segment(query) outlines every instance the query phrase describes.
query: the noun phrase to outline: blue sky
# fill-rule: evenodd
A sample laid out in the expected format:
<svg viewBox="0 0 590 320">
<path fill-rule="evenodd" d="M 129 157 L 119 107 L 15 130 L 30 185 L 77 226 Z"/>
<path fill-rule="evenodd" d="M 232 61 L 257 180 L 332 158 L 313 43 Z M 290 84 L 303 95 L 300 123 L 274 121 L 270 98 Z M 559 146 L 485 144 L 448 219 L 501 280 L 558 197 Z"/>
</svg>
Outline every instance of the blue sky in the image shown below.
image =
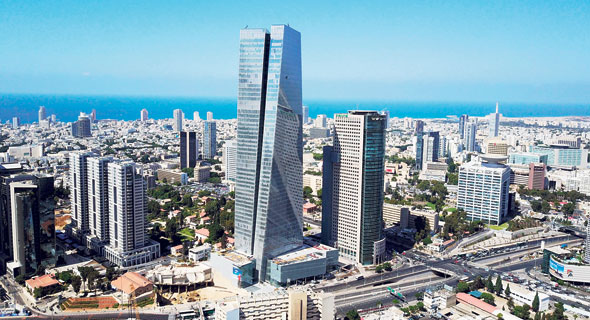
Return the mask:
<svg viewBox="0 0 590 320">
<path fill-rule="evenodd" d="M 272 24 L 285 23 L 302 32 L 303 99 L 419 101 L 503 101 L 561 103 L 590 103 L 590 2 L 584 1 L 351 1 L 104 1 L 0 1 L 0 93 L 39 93 L 230 97 L 236 96 L 239 29 L 246 27 L 268 27 Z"/>
</svg>

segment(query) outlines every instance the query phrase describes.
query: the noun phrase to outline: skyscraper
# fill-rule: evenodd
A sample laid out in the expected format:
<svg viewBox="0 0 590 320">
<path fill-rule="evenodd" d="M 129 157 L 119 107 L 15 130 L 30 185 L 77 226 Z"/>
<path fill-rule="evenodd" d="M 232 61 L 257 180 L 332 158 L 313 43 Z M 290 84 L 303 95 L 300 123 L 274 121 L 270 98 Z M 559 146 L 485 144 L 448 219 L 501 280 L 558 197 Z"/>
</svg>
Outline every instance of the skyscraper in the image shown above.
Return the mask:
<svg viewBox="0 0 590 320">
<path fill-rule="evenodd" d="M 200 117 L 198 110 L 197 112 L 196 110 L 193 114 L 193 120 L 195 121 L 199 121 L 201 120 Z"/>
<path fill-rule="evenodd" d="M 70 201 L 71 205 L 71 215 L 72 222 L 71 224 L 73 235 L 81 241 L 89 231 L 88 184 L 88 159 L 94 155 L 89 152 L 72 152 L 69 157 L 70 157 L 69 166 L 70 164 L 69 173 Z"/>
<path fill-rule="evenodd" d="M 160 256 L 159 244 L 149 239 L 146 233 L 147 221 L 147 203 L 146 184 L 142 176 L 141 168 L 131 162 L 114 162 L 108 164 L 107 170 L 108 174 L 108 199 L 109 215 L 108 219 L 109 225 L 109 245 L 105 247 L 105 257 L 111 262 L 123 268 L 148 262 Z"/>
<path fill-rule="evenodd" d="M 216 148 L 217 144 L 216 137 L 216 122 L 213 120 L 208 120 L 204 123 L 203 138 L 203 159 L 213 159 L 216 154 Z"/>
<path fill-rule="evenodd" d="M 20 125 L 20 118 L 18 117 L 13 117 L 12 120 L 12 125 L 13 129 L 15 129 L 19 127 Z"/>
<path fill-rule="evenodd" d="M 108 201 L 108 164 L 114 161 L 112 157 L 91 157 L 86 160 L 87 166 L 87 186 L 88 210 L 89 214 L 88 219 L 88 227 L 89 239 L 87 242 L 94 251 L 102 254 L 103 246 L 109 241 L 109 225 L 108 220 L 109 216 L 108 212 L 109 208 Z"/>
<path fill-rule="evenodd" d="M 303 124 L 307 124 L 309 121 L 309 107 L 304 105 L 302 108 L 303 120 Z"/>
<path fill-rule="evenodd" d="M 423 133 L 424 131 L 424 121 L 422 120 L 416 120 L 414 129 L 415 127 L 414 133 L 417 135 L 419 135 Z"/>
<path fill-rule="evenodd" d="M 590 264 L 590 221 L 587 222 L 586 230 L 585 249 L 584 261 L 589 264 Z"/>
<path fill-rule="evenodd" d="M 465 123 L 469 120 L 469 116 L 466 114 L 464 114 L 460 116 L 459 121 L 459 130 L 458 128 L 460 139 L 464 139 L 464 137 Z"/>
<path fill-rule="evenodd" d="M 96 121 L 96 110 L 94 109 L 93 108 L 90 115 L 90 119 L 92 123 L 95 123 Z"/>
<path fill-rule="evenodd" d="M 439 132 L 428 132 L 423 135 L 423 143 L 422 168 L 425 168 L 427 162 L 434 162 L 438 161 L 439 152 L 440 144 L 440 137 Z"/>
<path fill-rule="evenodd" d="M 223 147 L 223 164 L 225 168 L 225 176 L 226 180 L 236 182 L 237 158 L 237 140 L 230 140 L 225 143 Z"/>
<path fill-rule="evenodd" d="M 389 127 L 390 114 L 388 110 L 384 110 L 380 113 L 385 116 L 386 122 L 386 129 L 390 128 Z"/>
<path fill-rule="evenodd" d="M 148 120 L 148 110 L 144 108 L 144 109 L 141 110 L 140 118 L 142 122 L 144 122 Z"/>
<path fill-rule="evenodd" d="M 38 119 L 39 123 L 47 118 L 46 112 L 46 108 L 44 106 L 40 106 L 38 113 Z"/>
<path fill-rule="evenodd" d="M 180 134 L 180 165 L 181 169 L 188 168 L 188 167 L 193 168 L 197 166 L 197 161 L 199 157 L 199 143 L 196 132 L 190 132 L 182 131 Z"/>
<path fill-rule="evenodd" d="M 272 25 L 270 34 L 266 29 L 243 29 L 240 33 L 240 54 L 238 100 L 237 158 L 235 229 L 236 249 L 255 258 L 259 280 L 266 281 L 267 261 L 280 254 L 302 245 L 302 212 L 303 208 L 302 179 L 302 102 L 300 33 L 285 25 Z"/>
<path fill-rule="evenodd" d="M 322 198 L 322 243 L 337 247 L 341 255 L 362 264 L 373 264 L 379 262 L 384 254 L 385 246 L 382 230 L 385 140 L 386 117 L 374 111 L 350 111 L 346 114 L 334 114 L 334 132 L 333 146 L 324 146 Z"/>
<path fill-rule="evenodd" d="M 212 121 L 213 119 L 213 113 L 210 111 L 208 111 L 207 114 L 207 121 Z"/>
<path fill-rule="evenodd" d="M 465 123 L 464 134 L 463 144 L 466 151 L 472 152 L 476 151 L 476 142 L 477 126 L 477 122 L 474 120 L 470 120 Z"/>
<path fill-rule="evenodd" d="M 496 109 L 495 113 L 490 114 L 489 117 L 489 137 L 497 137 L 499 133 L 500 115 L 498 111 L 498 103 L 496 103 Z"/>
<path fill-rule="evenodd" d="M 173 112 L 173 130 L 178 132 L 182 131 L 183 127 L 183 113 L 181 109 L 175 109 Z"/>
<path fill-rule="evenodd" d="M 90 117 L 86 114 L 81 112 L 78 118 L 78 121 L 72 123 L 71 128 L 71 130 L 72 136 L 77 137 L 90 137 L 91 135 L 91 122 Z"/>
<path fill-rule="evenodd" d="M 320 128 L 325 128 L 327 125 L 327 116 L 323 114 L 321 114 L 317 116 L 314 124 L 316 128 L 317 127 Z"/>
<path fill-rule="evenodd" d="M 467 219 L 471 221 L 481 221 L 487 224 L 493 224 L 497 225 L 501 224 L 508 213 L 510 174 L 510 168 L 498 162 L 503 158 L 500 156 L 493 156 L 487 157 L 479 156 L 483 159 L 480 163 L 474 160 L 468 163 L 461 165 L 459 169 L 457 205 L 457 209 L 463 209 L 467 214 Z"/>
</svg>

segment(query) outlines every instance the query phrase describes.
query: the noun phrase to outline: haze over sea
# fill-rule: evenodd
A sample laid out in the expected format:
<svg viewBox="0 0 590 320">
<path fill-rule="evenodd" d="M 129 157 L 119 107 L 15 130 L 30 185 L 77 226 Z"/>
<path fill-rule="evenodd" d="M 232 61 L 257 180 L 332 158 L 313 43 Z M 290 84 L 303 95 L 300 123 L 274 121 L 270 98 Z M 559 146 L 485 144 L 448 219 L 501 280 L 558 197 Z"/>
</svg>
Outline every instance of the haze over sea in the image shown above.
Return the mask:
<svg viewBox="0 0 590 320">
<path fill-rule="evenodd" d="M 173 109 L 182 109 L 187 119 L 193 119 L 193 111 L 199 111 L 201 119 L 206 118 L 206 111 L 212 111 L 215 119 L 229 119 L 236 118 L 237 110 L 236 98 L 204 98 L 170 97 L 107 96 L 63 95 L 5 94 L 0 94 L 0 120 L 4 122 L 17 115 L 23 123 L 37 121 L 39 106 L 45 106 L 48 115 L 55 114 L 60 121 L 75 121 L 80 112 L 90 113 L 92 109 L 96 109 L 98 119 L 135 120 L 139 118 L 141 109 L 147 108 L 150 119 L 172 118 Z M 495 101 L 485 102 L 438 102 L 362 101 L 312 100 L 305 100 L 304 104 L 309 106 L 310 117 L 315 117 L 320 113 L 332 118 L 333 114 L 355 109 L 372 110 L 389 110 L 391 117 L 436 118 L 466 114 L 473 116 L 483 116 L 495 111 Z M 590 116 L 590 104 L 558 104 L 504 103 L 500 101 L 500 113 L 507 117 L 548 117 L 571 116 Z"/>
</svg>

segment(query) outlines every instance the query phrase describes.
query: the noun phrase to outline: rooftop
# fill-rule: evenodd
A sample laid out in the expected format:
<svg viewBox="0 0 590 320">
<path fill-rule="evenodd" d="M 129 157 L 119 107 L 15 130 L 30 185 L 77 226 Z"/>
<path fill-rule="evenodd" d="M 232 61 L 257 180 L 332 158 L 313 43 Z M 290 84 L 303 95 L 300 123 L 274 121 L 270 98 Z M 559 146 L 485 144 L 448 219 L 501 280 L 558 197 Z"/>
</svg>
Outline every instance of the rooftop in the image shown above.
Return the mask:
<svg viewBox="0 0 590 320">
<path fill-rule="evenodd" d="M 137 273 L 133 272 L 127 272 L 118 278 L 112 281 L 111 284 L 113 287 L 127 294 L 131 294 L 134 291 L 138 289 L 152 284 L 153 283 L 143 276 Z"/>
<path fill-rule="evenodd" d="M 335 250 L 335 249 L 325 245 L 318 245 L 311 247 L 307 246 L 303 246 L 298 248 L 294 250 L 279 256 L 273 259 L 273 263 L 280 265 L 285 265 L 289 264 L 296 263 L 318 259 L 325 258 L 325 252 Z"/>
<path fill-rule="evenodd" d="M 28 280 L 26 280 L 27 285 L 33 289 L 39 288 L 43 288 L 48 287 L 59 284 L 59 282 L 54 278 L 56 277 L 52 274 L 48 274 L 41 276 L 32 278 Z"/>
</svg>

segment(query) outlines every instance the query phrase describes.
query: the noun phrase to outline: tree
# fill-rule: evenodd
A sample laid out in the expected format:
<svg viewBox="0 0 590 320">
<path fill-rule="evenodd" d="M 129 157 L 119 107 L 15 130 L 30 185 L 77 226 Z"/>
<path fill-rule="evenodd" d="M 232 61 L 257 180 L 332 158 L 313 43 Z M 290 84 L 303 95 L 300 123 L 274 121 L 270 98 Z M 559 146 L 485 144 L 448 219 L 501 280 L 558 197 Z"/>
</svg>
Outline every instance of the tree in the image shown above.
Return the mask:
<svg viewBox="0 0 590 320">
<path fill-rule="evenodd" d="M 88 279 L 89 274 L 95 270 L 91 267 L 78 267 L 78 272 L 79 272 L 82 279 L 82 284 L 85 284 L 87 279 Z M 85 287 L 86 289 L 86 286 Z"/>
<path fill-rule="evenodd" d="M 309 199 L 312 195 L 313 191 L 311 187 L 307 186 L 306 185 L 303 189 L 304 199 Z"/>
<path fill-rule="evenodd" d="M 470 288 L 468 283 L 462 281 L 457 284 L 456 290 L 458 293 L 461 292 L 465 293 L 469 292 Z"/>
<path fill-rule="evenodd" d="M 552 320 L 562 320 L 567 318 L 564 315 L 564 307 L 563 303 L 559 302 L 558 301 L 555 305 L 555 308 L 553 313 L 549 318 Z"/>
<path fill-rule="evenodd" d="M 562 206 L 561 211 L 565 214 L 569 216 L 570 216 L 573 214 L 576 207 L 576 205 L 575 204 L 570 202 L 571 203 L 567 203 Z"/>
<path fill-rule="evenodd" d="M 193 205 L 192 196 L 189 194 L 185 194 L 182 199 L 182 205 L 186 207 L 192 207 Z"/>
<path fill-rule="evenodd" d="M 116 275 L 116 271 L 113 266 L 108 266 L 106 270 L 106 278 L 110 281 L 112 281 Z"/>
<path fill-rule="evenodd" d="M 498 275 L 495 286 L 495 292 L 497 295 L 501 295 L 503 291 L 502 281 L 500 275 Z"/>
<path fill-rule="evenodd" d="M 503 314 L 502 313 L 498 313 L 497 315 L 497 319 L 499 320 L 503 319 Z"/>
<path fill-rule="evenodd" d="M 539 305 L 540 303 L 538 293 L 537 291 L 536 293 L 532 303 L 532 307 L 533 311 L 538 312 L 539 310 Z"/>
<path fill-rule="evenodd" d="M 318 161 L 323 159 L 323 154 L 321 153 L 313 153 L 313 157 L 315 161 L 316 160 Z"/>
<path fill-rule="evenodd" d="M 423 300 L 424 293 L 422 292 L 417 292 L 415 295 L 416 299 L 419 300 Z"/>
<path fill-rule="evenodd" d="M 34 289 L 33 294 L 34 298 L 37 299 L 41 298 L 43 295 L 43 290 L 40 288 L 38 287 Z"/>
<path fill-rule="evenodd" d="M 521 318 L 522 319 L 530 319 L 530 306 L 526 304 L 522 306 L 514 306 L 513 310 L 513 314 L 517 317 Z"/>
<path fill-rule="evenodd" d="M 510 286 L 508 283 L 507 286 L 505 290 L 504 291 L 505 296 L 509 298 L 511 294 Z"/>
<path fill-rule="evenodd" d="M 198 196 L 201 197 L 205 196 L 209 196 L 211 195 L 211 191 L 207 190 L 202 190 L 198 192 Z"/>
<path fill-rule="evenodd" d="M 361 319 L 357 311 L 355 310 L 351 310 L 347 312 L 346 315 L 345 319 L 350 320 L 359 320 Z"/>
<path fill-rule="evenodd" d="M 23 285 L 25 283 L 25 279 L 24 275 L 20 274 L 22 275 L 18 275 L 15 279 L 15 280 L 18 284 Z"/>
<path fill-rule="evenodd" d="M 392 267 L 390 262 L 386 262 L 384 263 L 383 264 L 383 268 L 387 271 L 392 271 Z"/>
<path fill-rule="evenodd" d="M 481 276 L 478 275 L 473 282 L 475 290 L 484 288 L 485 286 L 485 284 Z"/>
<path fill-rule="evenodd" d="M 492 277 L 490 274 L 486 282 L 486 288 L 488 292 L 493 293 L 494 291 L 494 286 L 492 281 Z"/>
<path fill-rule="evenodd" d="M 72 282 L 71 284 L 73 289 L 76 293 L 80 293 L 81 284 L 82 282 L 80 277 L 76 275 L 75 274 L 72 278 Z"/>
<path fill-rule="evenodd" d="M 485 292 L 481 295 L 482 300 L 487 303 L 493 305 L 495 305 L 495 298 L 492 294 Z"/>
<path fill-rule="evenodd" d="M 417 188 L 422 191 L 423 191 L 427 190 L 430 186 L 430 182 L 427 180 L 421 180 L 417 186 Z"/>
<path fill-rule="evenodd" d="M 549 203 L 545 200 L 544 199 L 541 205 L 541 212 L 545 214 L 549 213 L 549 212 L 551 209 L 551 207 Z"/>
</svg>

